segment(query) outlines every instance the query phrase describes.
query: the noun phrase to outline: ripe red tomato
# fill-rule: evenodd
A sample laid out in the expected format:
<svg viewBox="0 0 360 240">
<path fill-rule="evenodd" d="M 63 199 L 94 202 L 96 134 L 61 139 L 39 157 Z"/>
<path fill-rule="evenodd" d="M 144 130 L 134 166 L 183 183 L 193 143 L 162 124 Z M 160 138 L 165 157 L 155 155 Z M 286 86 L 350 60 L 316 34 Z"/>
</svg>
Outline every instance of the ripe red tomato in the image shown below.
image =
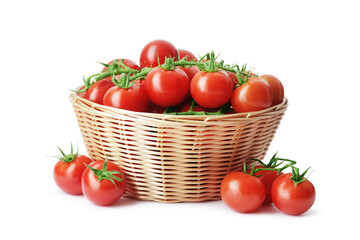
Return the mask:
<svg viewBox="0 0 360 240">
<path fill-rule="evenodd" d="M 267 81 L 271 88 L 273 93 L 273 97 L 272 106 L 282 103 L 284 98 L 284 89 L 282 84 L 280 80 L 274 76 L 273 75 L 265 74 L 266 75 L 262 75 L 259 77 Z"/>
<path fill-rule="evenodd" d="M 187 50 L 183 49 L 179 49 L 178 52 L 178 57 L 180 60 L 184 58 L 185 57 L 187 57 L 187 60 L 190 61 L 197 61 L 197 59 L 195 55 L 191 52 Z"/>
<path fill-rule="evenodd" d="M 93 161 L 86 156 L 74 154 L 72 150 L 70 154 L 66 155 L 60 150 L 62 154 L 62 157 L 59 157 L 59 160 L 56 164 L 54 168 L 53 174 L 55 182 L 60 189 L 69 194 L 76 195 L 82 195 L 81 181 L 81 177 L 87 166 L 83 163 L 89 164 Z"/>
<path fill-rule="evenodd" d="M 189 92 L 189 79 L 185 73 L 185 72 L 178 68 L 176 68 L 173 70 L 167 70 L 160 68 L 155 68 L 149 72 L 145 79 L 146 89 L 150 100 L 157 105 L 164 107 L 175 106 L 179 104 L 184 101 L 187 96 Z"/>
<path fill-rule="evenodd" d="M 136 83 L 127 89 L 125 89 L 115 86 L 109 89 L 104 96 L 103 103 L 105 106 L 109 106 L 117 108 L 129 110 L 134 111 L 143 112 L 147 111 L 149 105 L 149 101 L 146 90 L 143 84 L 139 83 L 139 84 Z M 142 79 L 137 81 L 143 81 Z"/>
<path fill-rule="evenodd" d="M 116 85 L 110 80 L 106 78 L 94 83 L 84 94 L 84 98 L 99 104 L 103 104 L 103 100 L 105 93 L 112 87 Z"/>
<path fill-rule="evenodd" d="M 257 172 L 254 175 L 258 177 L 264 184 L 266 192 L 265 199 L 263 203 L 266 204 L 270 204 L 274 201 L 272 201 L 271 192 L 272 185 L 276 178 L 284 174 L 281 171 L 279 175 L 277 171 L 267 170 L 261 170 Z M 259 168 L 264 168 L 261 166 L 255 166 L 254 169 L 255 170 Z M 251 172 L 251 170 L 248 170 L 248 172 Z"/>
<path fill-rule="evenodd" d="M 256 111 L 265 109 L 271 106 L 272 102 L 273 96 L 272 90 L 270 86 L 265 80 L 255 77 L 251 77 L 246 83 L 235 89 L 232 95 L 231 99 L 231 103 L 235 111 L 239 113 Z"/>
<path fill-rule="evenodd" d="M 194 100 L 202 107 L 211 109 L 218 108 L 225 104 L 230 100 L 233 90 L 233 83 L 231 77 L 227 73 L 223 71 L 209 72 L 199 71 L 193 78 L 191 82 L 190 89 L 191 94 Z"/>
<path fill-rule="evenodd" d="M 142 50 L 140 57 L 140 66 L 143 67 L 154 67 L 158 66 L 158 59 L 161 65 L 165 62 L 165 57 L 176 58 L 177 54 L 177 50 L 174 45 L 167 41 L 163 40 L 156 40 L 149 42 Z"/>
<path fill-rule="evenodd" d="M 97 205 L 105 206 L 110 205 L 120 199 L 123 194 L 125 190 L 126 185 L 126 181 L 122 169 L 116 164 L 112 162 L 107 162 L 107 158 L 106 160 L 99 160 L 94 162 L 90 164 L 83 174 L 81 179 L 82 187 L 83 192 L 86 198 L 92 202 Z"/>
<path fill-rule="evenodd" d="M 315 189 L 312 183 L 308 180 L 298 183 L 295 187 L 293 180 L 291 179 L 292 175 L 291 173 L 286 173 L 276 179 L 273 183 L 271 192 L 273 201 L 276 207 L 281 211 L 287 214 L 292 215 L 298 215 L 303 213 L 309 210 L 313 204 L 315 200 L 316 196 Z"/>
<path fill-rule="evenodd" d="M 220 191 L 222 200 L 224 201 L 227 206 L 236 211 L 244 213 L 253 211 L 262 205 L 265 198 L 265 188 L 264 184 L 261 180 L 254 176 L 249 175 L 242 172 L 232 172 L 225 177 L 222 181 Z"/>
</svg>

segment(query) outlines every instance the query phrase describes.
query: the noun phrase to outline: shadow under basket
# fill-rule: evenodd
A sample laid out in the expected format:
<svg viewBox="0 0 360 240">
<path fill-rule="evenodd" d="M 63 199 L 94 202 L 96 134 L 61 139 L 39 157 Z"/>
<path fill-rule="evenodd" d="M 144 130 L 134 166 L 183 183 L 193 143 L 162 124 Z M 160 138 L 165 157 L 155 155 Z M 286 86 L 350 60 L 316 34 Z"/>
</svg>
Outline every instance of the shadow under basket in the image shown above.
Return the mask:
<svg viewBox="0 0 360 240">
<path fill-rule="evenodd" d="M 263 159 L 285 112 L 288 105 L 287 98 L 280 104 L 265 110 L 243 114 L 239 113 L 223 115 L 199 115 L 189 116 L 136 112 L 113 108 L 97 104 L 72 93 L 70 97 L 88 153 L 93 160 L 104 160 L 108 154 L 110 160 L 118 163 L 125 173 L 127 183 L 125 196 L 143 200 L 171 203 L 176 202 L 197 202 L 220 199 L 220 187 L 222 179 L 231 171 L 242 171 L 244 160 L 249 167 L 251 158 Z"/>
</svg>

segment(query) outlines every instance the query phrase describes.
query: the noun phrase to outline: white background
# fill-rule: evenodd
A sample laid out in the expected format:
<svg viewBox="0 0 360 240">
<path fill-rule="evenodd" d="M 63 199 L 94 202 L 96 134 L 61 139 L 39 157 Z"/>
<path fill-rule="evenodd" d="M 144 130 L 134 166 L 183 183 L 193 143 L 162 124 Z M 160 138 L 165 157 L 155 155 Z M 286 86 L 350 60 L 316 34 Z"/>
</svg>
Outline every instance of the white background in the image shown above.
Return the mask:
<svg viewBox="0 0 360 240">
<path fill-rule="evenodd" d="M 32 238 L 65 239 L 224 239 L 229 238 L 306 239 L 318 237 L 351 238 L 357 233 L 359 210 L 359 181 L 358 172 L 360 133 L 359 125 L 360 49 L 359 25 L 360 17 L 356 1 L 249 1 L 145 1 L 34 1 L 1 1 L 0 6 L 1 41 L 0 50 L 1 157 L 2 169 L 0 174 L 1 194 L 0 201 L 1 235 L 8 239 L 28 239 Z M 314 171 L 310 177 L 317 191 L 317 199 L 312 209 L 297 218 L 280 213 L 274 206 L 260 208 L 256 213 L 244 214 L 233 212 L 220 201 L 191 204 L 166 204 L 138 201 L 124 198 L 112 207 L 97 207 L 82 196 L 70 196 L 60 191 L 53 181 L 52 172 L 56 159 L 48 156 L 58 155 L 57 145 L 69 152 L 70 142 L 79 143 L 80 153 L 86 153 L 69 98 L 69 91 L 82 83 L 82 77 L 99 71 L 101 67 L 96 61 L 107 62 L 114 58 L 128 58 L 137 62 L 142 48 L 147 42 L 158 38 L 170 41 L 177 47 L 201 54 L 214 50 L 228 63 L 248 63 L 259 74 L 269 73 L 278 76 L 282 81 L 290 104 L 266 158 L 278 151 L 280 156 L 297 160 L 302 171 L 310 165 Z"/>
</svg>

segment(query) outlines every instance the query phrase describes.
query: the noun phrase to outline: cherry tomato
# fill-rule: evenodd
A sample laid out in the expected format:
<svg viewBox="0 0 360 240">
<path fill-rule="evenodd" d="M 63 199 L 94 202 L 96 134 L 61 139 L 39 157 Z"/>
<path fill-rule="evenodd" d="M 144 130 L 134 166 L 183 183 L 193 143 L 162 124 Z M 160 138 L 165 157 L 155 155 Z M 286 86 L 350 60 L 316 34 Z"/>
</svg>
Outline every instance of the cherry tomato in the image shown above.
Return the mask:
<svg viewBox="0 0 360 240">
<path fill-rule="evenodd" d="M 276 178 L 284 174 L 281 171 L 279 175 L 277 171 L 267 170 L 261 170 L 257 172 L 254 175 L 258 177 L 264 184 L 266 192 L 264 203 L 265 204 L 270 204 L 274 201 L 272 201 L 271 192 L 272 185 Z M 255 166 L 254 169 L 255 170 L 259 168 L 264 168 L 261 166 Z M 248 170 L 249 173 L 252 170 Z"/>
<path fill-rule="evenodd" d="M 235 89 L 232 95 L 231 99 L 231 103 L 235 111 L 239 113 L 256 111 L 265 109 L 271 106 L 273 97 L 272 96 L 272 90 L 269 84 L 265 80 L 255 77 L 250 77 L 246 83 Z"/>
<path fill-rule="evenodd" d="M 103 103 L 105 106 L 109 106 L 117 108 L 129 110 L 134 111 L 143 112 L 147 111 L 149 105 L 149 101 L 146 90 L 142 83 L 136 83 L 130 87 L 131 88 L 126 89 L 115 86 L 109 89 L 104 96 Z M 142 79 L 137 81 L 143 81 Z"/>
<path fill-rule="evenodd" d="M 176 68 L 173 70 L 167 70 L 160 68 L 155 68 L 150 71 L 146 77 L 145 81 L 146 85 L 146 89 L 150 100 L 157 105 L 164 107 L 175 106 L 179 104 L 184 101 L 187 96 L 189 92 L 189 79 L 185 73 L 185 72 L 178 68 Z"/>
<path fill-rule="evenodd" d="M 255 210 L 261 206 L 265 198 L 265 188 L 264 184 L 261 180 L 254 176 L 252 176 L 242 172 L 232 172 L 225 177 L 222 181 L 220 191 L 222 199 L 228 207 L 238 212 L 246 213 L 247 212 L 251 212 Z"/>
<path fill-rule="evenodd" d="M 295 187 L 293 179 L 291 179 L 292 175 L 291 173 L 286 173 L 276 179 L 273 183 L 271 192 L 273 201 L 276 207 L 281 211 L 287 214 L 292 215 L 298 215 L 303 213 L 309 210 L 313 204 L 315 200 L 316 196 L 315 189 L 312 183 L 308 180 L 298 183 Z"/>
<path fill-rule="evenodd" d="M 267 81 L 271 88 L 273 93 L 273 97 L 272 106 L 282 103 L 284 98 L 284 89 L 282 84 L 280 80 L 274 76 L 273 75 L 265 74 L 266 75 L 262 75 L 259 77 Z"/>
<path fill-rule="evenodd" d="M 84 98 L 99 104 L 103 104 L 103 99 L 105 94 L 111 87 L 115 86 L 113 82 L 110 80 L 106 78 L 94 83 L 84 94 Z"/>
<path fill-rule="evenodd" d="M 177 50 L 174 45 L 167 41 L 163 40 L 156 40 L 149 42 L 142 50 L 140 57 L 140 66 L 143 67 L 155 67 L 159 65 L 158 60 L 162 65 L 165 61 L 165 57 L 176 58 L 177 54 Z"/>
<path fill-rule="evenodd" d="M 193 78 L 191 82 L 190 89 L 191 94 L 194 100 L 202 107 L 211 109 L 220 107 L 225 104 L 230 100 L 233 89 L 233 84 L 232 80 L 228 74 L 223 71 L 209 72 L 199 71 Z"/>
<path fill-rule="evenodd" d="M 187 60 L 190 61 L 197 61 L 197 59 L 195 55 L 191 52 L 187 50 L 183 49 L 179 49 L 178 52 L 178 57 L 180 60 L 184 58 L 185 57 L 187 57 Z"/>
<path fill-rule="evenodd" d="M 81 179 L 82 187 L 83 192 L 86 198 L 92 202 L 97 205 L 105 206 L 110 205 L 120 199 L 123 194 L 125 190 L 126 185 L 126 181 L 122 169 L 116 164 L 112 162 L 107 162 L 107 158 L 106 160 L 99 160 L 94 162 L 90 164 L 83 174 Z"/>
<path fill-rule="evenodd" d="M 53 174 L 55 182 L 60 189 L 69 194 L 76 195 L 82 195 L 81 181 L 81 177 L 87 166 L 83 163 L 89 164 L 93 161 L 86 156 L 75 154 L 71 150 L 71 154 L 65 155 L 61 149 L 62 156 L 56 164 L 54 168 Z"/>
</svg>

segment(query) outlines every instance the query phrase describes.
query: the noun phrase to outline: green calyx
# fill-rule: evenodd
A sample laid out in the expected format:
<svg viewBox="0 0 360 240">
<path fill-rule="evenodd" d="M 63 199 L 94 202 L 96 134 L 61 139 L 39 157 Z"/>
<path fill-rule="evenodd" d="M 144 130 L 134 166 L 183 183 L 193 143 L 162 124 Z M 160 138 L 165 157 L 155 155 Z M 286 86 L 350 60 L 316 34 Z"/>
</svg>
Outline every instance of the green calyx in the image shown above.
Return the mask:
<svg viewBox="0 0 360 240">
<path fill-rule="evenodd" d="M 59 146 L 56 147 L 60 150 L 61 154 L 62 155 L 57 156 L 58 159 L 66 163 L 69 163 L 73 161 L 78 155 L 78 149 L 76 153 L 73 152 L 73 146 L 71 143 L 71 150 L 70 154 L 68 154 L 66 155 Z"/>
<path fill-rule="evenodd" d="M 295 187 L 299 184 L 307 180 L 309 176 L 307 177 L 305 177 L 305 176 L 310 168 L 310 167 L 305 170 L 301 175 L 299 171 L 299 170 L 300 169 L 294 166 L 290 166 L 292 167 L 292 175 L 290 179 L 294 182 L 294 185 Z"/>
<path fill-rule="evenodd" d="M 85 164 L 90 170 L 94 172 L 94 174 L 98 177 L 98 181 L 100 182 L 105 179 L 108 180 L 114 184 L 117 189 L 117 186 L 114 180 L 121 182 L 123 181 L 124 177 L 120 178 L 114 175 L 114 174 L 118 174 L 124 176 L 123 173 L 122 173 L 118 171 L 107 171 L 107 166 L 108 156 L 107 156 L 104 162 L 103 167 L 102 169 L 96 169 L 86 164 Z"/>
</svg>

